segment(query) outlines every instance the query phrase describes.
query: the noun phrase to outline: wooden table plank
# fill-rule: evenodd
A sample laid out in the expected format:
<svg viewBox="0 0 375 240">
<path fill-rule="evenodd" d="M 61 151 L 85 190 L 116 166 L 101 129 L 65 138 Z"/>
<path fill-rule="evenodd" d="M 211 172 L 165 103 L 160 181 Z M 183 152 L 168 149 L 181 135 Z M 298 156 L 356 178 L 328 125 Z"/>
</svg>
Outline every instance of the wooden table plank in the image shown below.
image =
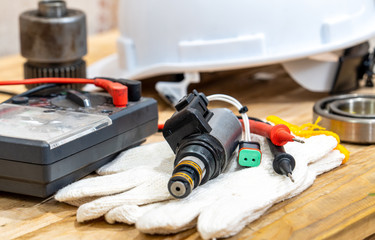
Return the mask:
<svg viewBox="0 0 375 240">
<path fill-rule="evenodd" d="M 250 224 L 242 231 L 231 239 L 362 239 L 375 233 L 375 196 L 368 195 L 375 192 L 375 147 L 371 145 L 344 144 L 352 153 L 348 163 L 318 177 L 313 186 L 294 198 L 286 200 L 275 205 L 268 210 L 265 215 Z M 0 192 L 0 239 L 125 239 L 199 239 L 199 235 L 194 228 L 176 235 L 162 236 L 152 236 L 139 233 L 134 227 L 123 224 L 108 225 L 102 218 L 82 224 L 75 222 L 75 214 L 76 208 L 51 200 L 39 205 L 41 199 L 13 194 Z M 288 121 L 298 125 L 312 121 L 312 106 L 318 100 L 329 95 L 322 93 L 312 93 L 298 86 L 286 73 L 279 64 L 262 67 L 215 73 L 205 73 L 201 75 L 202 79 L 201 83 L 192 85 L 189 90 L 194 88 L 207 94 L 222 93 L 232 95 L 248 106 L 250 115 L 256 117 L 265 119 L 268 115 L 276 115 Z M 92 37 L 89 41 L 89 53 L 86 58 L 89 64 L 103 57 L 115 52 L 115 40 L 118 34 L 115 30 L 107 33 Z M 0 80 L 22 79 L 22 65 L 25 60 L 19 56 L 0 58 Z M 154 90 L 154 83 L 159 80 L 169 80 L 170 76 L 162 76 L 143 81 L 144 96 L 153 97 L 158 100 L 160 122 L 164 122 L 174 111 L 168 104 L 164 103 Z M 270 80 L 259 80 L 256 74 L 260 72 L 272 73 L 277 78 Z M 1 86 L 0 90 L 19 92 L 24 92 L 24 86 Z M 150 142 L 163 140 L 161 133 L 157 133 L 147 139 Z M 233 110 L 234 108 L 222 103 L 211 103 L 211 107 L 228 107 Z M 374 93 L 373 89 L 362 88 L 356 92 Z M 0 101 L 9 97 L 1 94 Z"/>
</svg>

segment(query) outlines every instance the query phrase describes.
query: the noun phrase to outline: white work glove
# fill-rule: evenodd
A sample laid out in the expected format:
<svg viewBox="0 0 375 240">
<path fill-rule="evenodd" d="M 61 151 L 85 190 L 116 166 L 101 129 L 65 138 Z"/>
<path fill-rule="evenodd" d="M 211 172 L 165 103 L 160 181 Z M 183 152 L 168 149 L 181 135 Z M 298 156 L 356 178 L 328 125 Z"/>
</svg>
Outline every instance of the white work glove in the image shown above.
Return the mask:
<svg viewBox="0 0 375 240">
<path fill-rule="evenodd" d="M 105 214 L 105 218 L 109 223 L 120 222 L 131 224 L 135 223 L 137 228 L 143 232 L 152 234 L 157 233 L 163 234 L 179 232 L 196 226 L 202 237 L 206 239 L 232 236 L 240 231 L 245 225 L 258 218 L 270 207 L 275 203 L 294 196 L 300 193 L 312 184 L 316 176 L 340 165 L 344 155 L 334 149 L 338 142 L 332 137 L 322 135 L 309 138 L 305 140 L 306 144 L 294 143 L 288 143 L 285 147 L 286 151 L 294 156 L 296 164 L 293 174 L 295 182 L 291 182 L 289 178 L 276 174 L 272 167 L 272 157 L 264 138 L 253 135 L 260 142 L 262 151 L 262 161 L 260 166 L 255 168 L 240 168 L 234 159 L 225 173 L 201 186 L 197 187 L 187 198 L 170 200 L 151 204 L 147 203 L 170 199 L 167 192 L 167 183 L 172 171 L 172 166 L 164 181 L 164 188 L 150 183 L 151 188 L 155 187 L 155 191 L 149 188 L 144 189 L 142 201 L 135 201 L 127 196 L 127 191 L 119 195 L 104 197 L 83 205 L 77 211 L 77 221 L 85 221 L 94 217 L 81 218 L 84 216 L 98 216 Z M 87 188 L 78 182 L 62 190 L 56 195 L 56 199 L 62 201 L 72 201 L 68 198 L 64 197 L 80 188 Z M 154 154 L 144 151 L 139 152 L 143 147 L 139 147 L 137 151 L 144 156 L 150 156 L 150 163 Z M 120 158 L 110 165 L 114 167 L 126 159 Z M 159 195 L 163 192 L 164 199 L 154 199 L 153 195 Z M 164 160 L 173 164 L 173 156 Z M 145 201 L 147 195 L 153 201 Z M 106 212 L 102 209 L 104 204 L 106 208 Z M 128 158 L 127 163 L 132 162 Z M 105 177 L 97 177 L 98 180 Z M 84 193 L 81 197 L 87 197 Z M 110 201 L 110 197 L 116 200 Z M 158 170 L 153 170 L 159 174 Z M 153 147 L 148 146 L 149 150 Z M 91 180 L 87 179 L 80 182 Z"/>
<path fill-rule="evenodd" d="M 136 147 L 123 152 L 113 161 L 97 170 L 98 174 L 103 176 L 89 178 L 78 181 L 62 189 L 55 195 L 55 199 L 76 206 L 80 206 L 77 212 L 77 221 L 81 222 L 101 217 L 114 208 L 121 205 L 126 204 L 142 205 L 173 198 L 166 187 L 174 167 L 174 159 L 175 155 L 166 142 L 160 142 Z"/>
</svg>

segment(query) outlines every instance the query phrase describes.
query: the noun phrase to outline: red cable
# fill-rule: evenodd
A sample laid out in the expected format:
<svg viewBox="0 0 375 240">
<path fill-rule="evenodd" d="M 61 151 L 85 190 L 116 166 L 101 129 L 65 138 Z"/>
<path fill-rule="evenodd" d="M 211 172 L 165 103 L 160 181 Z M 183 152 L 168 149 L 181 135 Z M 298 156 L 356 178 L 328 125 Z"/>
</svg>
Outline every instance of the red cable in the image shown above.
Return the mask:
<svg viewBox="0 0 375 240">
<path fill-rule="evenodd" d="M 286 144 L 288 142 L 294 141 L 296 140 L 294 136 L 290 133 L 290 129 L 285 125 L 284 124 L 280 124 L 273 126 L 270 125 L 265 123 L 252 120 L 249 120 L 250 126 L 250 132 L 268 138 L 272 141 L 272 143 L 278 146 L 282 146 Z M 164 124 L 158 124 L 158 130 L 161 131 L 163 130 Z M 241 124 L 243 125 L 243 121 L 244 120 L 240 119 Z"/>
<path fill-rule="evenodd" d="M 162 131 L 164 127 L 164 124 L 158 124 L 158 131 Z"/>
<path fill-rule="evenodd" d="M 282 146 L 286 144 L 287 142 L 291 142 L 296 140 L 294 136 L 290 133 L 290 129 L 285 125 L 284 124 L 280 124 L 273 126 L 262 122 L 251 120 L 249 120 L 250 126 L 250 132 L 259 135 L 263 136 L 270 139 L 275 146 Z M 243 125 L 243 121 L 241 118 L 240 121 Z"/>
<path fill-rule="evenodd" d="M 99 87 L 103 88 L 111 95 L 113 100 L 113 104 L 117 107 L 126 107 L 128 100 L 128 94 L 127 87 L 121 83 L 115 82 L 105 79 L 98 79 L 100 78 L 95 79 L 73 78 L 33 78 L 35 79 L 15 80 L 10 80 L 0 81 L 0 85 L 10 85 L 33 84 L 51 83 L 64 84 L 73 84 L 71 83 L 80 84 L 94 84 Z"/>
</svg>

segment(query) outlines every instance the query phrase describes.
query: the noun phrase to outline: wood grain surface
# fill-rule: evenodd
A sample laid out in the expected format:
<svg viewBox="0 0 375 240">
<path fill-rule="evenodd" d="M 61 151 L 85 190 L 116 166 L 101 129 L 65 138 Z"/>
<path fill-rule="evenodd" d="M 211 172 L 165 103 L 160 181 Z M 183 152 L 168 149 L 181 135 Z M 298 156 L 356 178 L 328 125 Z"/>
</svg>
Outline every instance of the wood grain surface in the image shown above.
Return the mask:
<svg viewBox="0 0 375 240">
<path fill-rule="evenodd" d="M 270 208 L 262 217 L 250 224 L 238 234 L 230 239 L 362 239 L 370 236 L 375 233 L 375 196 L 370 195 L 375 192 L 375 147 L 371 145 L 364 145 L 344 144 L 352 152 L 348 163 L 318 177 L 312 187 L 295 197 L 279 203 Z M 108 225 L 102 218 L 82 224 L 76 222 L 75 217 L 76 208 L 53 200 L 42 203 L 42 199 L 8 193 L 0 192 L 0 239 L 159 239 L 200 239 L 199 234 L 193 229 L 174 235 L 162 236 L 151 236 L 140 233 L 134 227 L 123 224 Z M 287 75 L 280 65 L 261 67 L 215 73 L 203 73 L 201 83 L 190 86 L 190 90 L 194 88 L 207 94 L 222 93 L 231 95 L 249 107 L 249 112 L 251 116 L 265 119 L 269 115 L 276 115 L 290 122 L 298 125 L 312 121 L 312 106 L 318 100 L 328 95 L 326 94 L 309 92 L 298 85 Z M 115 41 L 118 34 L 115 30 L 104 34 L 91 37 L 89 41 L 89 53 L 86 59 L 89 64 L 103 57 L 115 52 Z M 11 56 L 0 59 L 0 80 L 15 79 L 22 79 L 22 65 L 24 61 L 21 56 Z M 155 82 L 162 80 L 170 80 L 172 76 L 161 76 L 143 81 L 144 96 L 153 97 L 158 100 L 159 108 L 159 121 L 163 122 L 171 116 L 173 109 L 161 100 L 154 89 Z M 21 92 L 26 89 L 22 86 L 0 87 L 1 91 Z M 162 140 L 162 134 L 158 133 L 148 138 L 149 142 Z M 362 88 L 356 92 L 374 93 L 373 89 Z M 215 103 L 211 107 L 225 106 L 235 110 L 231 106 Z M 10 97 L 5 94 L 0 94 L 0 100 L 4 100 Z M 267 80 L 264 76 L 273 78 Z"/>
</svg>

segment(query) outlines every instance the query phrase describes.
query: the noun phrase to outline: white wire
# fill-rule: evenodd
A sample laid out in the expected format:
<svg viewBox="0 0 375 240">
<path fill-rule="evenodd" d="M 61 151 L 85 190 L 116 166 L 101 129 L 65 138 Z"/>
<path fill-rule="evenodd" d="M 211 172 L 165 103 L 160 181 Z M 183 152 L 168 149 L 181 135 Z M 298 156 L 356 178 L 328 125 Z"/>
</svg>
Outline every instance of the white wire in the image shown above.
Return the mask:
<svg viewBox="0 0 375 240">
<path fill-rule="evenodd" d="M 228 95 L 222 94 L 216 94 L 208 96 L 207 95 L 207 99 L 210 101 L 223 101 L 231 104 L 237 108 L 239 110 L 241 110 L 243 107 L 241 103 L 236 99 Z M 247 113 L 242 113 L 241 115 L 243 120 L 244 126 L 244 140 L 247 141 L 251 141 L 250 132 L 250 128 L 249 119 Z"/>
</svg>

